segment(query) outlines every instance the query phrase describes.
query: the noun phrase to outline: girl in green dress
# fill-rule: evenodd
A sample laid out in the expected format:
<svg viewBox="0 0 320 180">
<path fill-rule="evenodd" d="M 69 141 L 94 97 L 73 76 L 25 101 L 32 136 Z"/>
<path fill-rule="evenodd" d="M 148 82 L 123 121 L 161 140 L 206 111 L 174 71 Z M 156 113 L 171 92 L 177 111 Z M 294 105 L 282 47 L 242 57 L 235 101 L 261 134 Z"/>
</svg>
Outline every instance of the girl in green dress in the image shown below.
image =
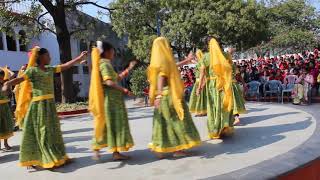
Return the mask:
<svg viewBox="0 0 320 180">
<path fill-rule="evenodd" d="M 22 128 L 23 126 L 23 131 L 22 142 L 20 148 L 20 166 L 25 166 L 29 169 L 39 167 L 48 169 L 61 166 L 67 162 L 68 158 L 66 154 L 62 135 L 60 127 L 60 123 L 57 115 L 54 97 L 54 73 L 59 73 L 68 69 L 83 59 L 88 52 L 82 52 L 80 56 L 64 64 L 56 66 L 49 66 L 51 59 L 48 50 L 43 48 L 35 47 L 32 51 L 27 70 L 19 77 L 7 82 L 1 90 L 5 91 L 10 87 L 18 84 L 24 81 L 30 83 L 31 87 L 27 84 L 22 84 L 22 86 L 16 113 L 19 122 L 23 119 Z M 26 112 L 22 104 L 26 104 L 27 110 Z"/>
<path fill-rule="evenodd" d="M 8 139 L 13 136 L 14 122 L 13 118 L 12 117 L 12 113 L 9 104 L 9 99 L 6 95 L 6 92 L 1 92 L 0 90 L 0 150 L 1 148 L 1 140 L 5 141 L 4 142 L 4 146 L 6 150 L 11 150 L 11 148 L 8 143 Z M 5 81 L 5 73 L 4 71 L 0 69 L 0 89 L 1 89 Z"/>
<path fill-rule="evenodd" d="M 197 91 L 200 85 L 200 69 L 202 62 L 203 58 L 203 54 L 201 50 L 198 50 L 196 54 L 197 56 L 197 63 L 195 69 L 195 73 L 196 81 L 194 84 L 193 89 L 191 93 L 189 105 L 189 109 L 191 113 L 193 113 L 197 116 L 206 116 L 207 112 L 207 106 L 206 91 L 204 87 L 203 90 L 201 92 Z M 204 86 L 207 84 L 205 83 L 201 85 Z"/>
<path fill-rule="evenodd" d="M 124 95 L 132 96 L 132 93 L 126 89 L 118 85 L 118 82 L 127 76 L 129 72 L 135 65 L 137 61 L 132 61 L 126 70 L 118 75 L 114 70 L 111 63 L 114 58 L 114 49 L 112 45 L 106 42 L 97 41 L 97 48 L 94 48 L 92 52 L 92 70 L 89 100 L 89 110 L 93 113 L 95 120 L 95 134 L 93 141 L 94 159 L 97 160 L 100 158 L 100 150 L 105 147 L 109 147 L 111 152 L 113 153 L 113 160 L 125 160 L 130 157 L 119 153 L 121 152 L 127 151 L 134 145 L 129 126 L 127 111 L 125 104 Z"/>
<path fill-rule="evenodd" d="M 232 67 L 227 61 L 222 52 L 218 43 L 214 38 L 210 38 L 209 49 L 211 53 L 205 53 L 202 64 L 201 69 L 200 76 L 200 80 L 201 84 L 207 83 L 207 86 L 200 86 L 198 90 L 201 92 L 205 87 L 207 92 L 207 102 L 208 120 L 207 125 L 209 133 L 208 137 L 211 139 L 218 139 L 233 133 L 233 129 L 234 117 L 232 111 L 232 88 L 231 90 L 232 82 Z"/>
<path fill-rule="evenodd" d="M 233 101 L 233 108 L 232 108 L 234 116 L 235 116 L 234 126 L 240 125 L 241 124 L 239 116 L 241 115 L 239 114 L 246 114 L 245 101 L 243 94 L 243 90 L 242 90 L 238 81 L 241 81 L 242 84 L 244 84 L 244 81 L 242 77 L 241 76 L 237 76 L 240 78 L 236 78 L 237 74 L 237 69 L 236 65 L 232 62 L 232 55 L 234 51 L 234 49 L 229 48 L 227 54 L 225 54 L 226 57 L 232 67 L 232 78 L 233 76 L 232 83 Z"/>
<path fill-rule="evenodd" d="M 172 153 L 176 157 L 186 156 L 187 154 L 184 150 L 192 148 L 201 144 L 200 136 L 193 122 L 189 111 L 183 99 L 184 88 L 169 43 L 165 37 L 156 38 L 153 43 L 150 65 L 148 69 L 148 79 L 150 83 L 150 92 L 149 90 L 150 103 L 155 106 L 153 122 L 152 142 L 149 144 L 149 148 L 156 153 L 159 158 L 163 158 L 163 153 Z"/>
</svg>

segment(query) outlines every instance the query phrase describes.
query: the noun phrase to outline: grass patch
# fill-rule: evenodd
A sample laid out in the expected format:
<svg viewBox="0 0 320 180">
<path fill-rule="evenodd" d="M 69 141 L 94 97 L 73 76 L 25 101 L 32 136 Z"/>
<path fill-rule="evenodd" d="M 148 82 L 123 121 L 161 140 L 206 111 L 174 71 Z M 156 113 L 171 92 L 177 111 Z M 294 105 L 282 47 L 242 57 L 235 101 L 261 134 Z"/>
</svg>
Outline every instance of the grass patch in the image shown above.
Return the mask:
<svg viewBox="0 0 320 180">
<path fill-rule="evenodd" d="M 56 104 L 57 110 L 58 112 L 62 112 L 73 111 L 87 109 L 88 107 L 88 102 L 79 102 L 75 103 L 58 103 Z"/>
</svg>

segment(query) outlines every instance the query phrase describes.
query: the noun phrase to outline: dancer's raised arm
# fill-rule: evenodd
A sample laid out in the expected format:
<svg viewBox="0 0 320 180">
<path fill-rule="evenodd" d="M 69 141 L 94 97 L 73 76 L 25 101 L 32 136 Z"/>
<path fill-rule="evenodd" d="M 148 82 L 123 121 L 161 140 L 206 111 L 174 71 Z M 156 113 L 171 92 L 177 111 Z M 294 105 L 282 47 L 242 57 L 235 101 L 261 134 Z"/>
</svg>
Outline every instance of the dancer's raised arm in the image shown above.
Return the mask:
<svg viewBox="0 0 320 180">
<path fill-rule="evenodd" d="M 184 60 L 177 63 L 176 62 L 177 67 L 180 67 L 184 65 L 189 64 L 194 58 L 194 56 L 192 52 L 189 53 L 189 54 Z"/>
<path fill-rule="evenodd" d="M 118 79 L 120 81 L 129 75 L 129 72 L 134 68 L 137 63 L 137 62 L 138 61 L 135 60 L 131 61 L 128 68 L 125 69 L 127 70 L 125 70 L 121 73 L 119 74 Z"/>
<path fill-rule="evenodd" d="M 71 60 L 65 63 L 60 65 L 61 69 L 61 71 L 64 71 L 69 69 L 75 65 L 76 64 L 82 62 L 87 55 L 88 52 L 87 51 L 83 51 L 79 56 L 74 59 Z"/>
</svg>

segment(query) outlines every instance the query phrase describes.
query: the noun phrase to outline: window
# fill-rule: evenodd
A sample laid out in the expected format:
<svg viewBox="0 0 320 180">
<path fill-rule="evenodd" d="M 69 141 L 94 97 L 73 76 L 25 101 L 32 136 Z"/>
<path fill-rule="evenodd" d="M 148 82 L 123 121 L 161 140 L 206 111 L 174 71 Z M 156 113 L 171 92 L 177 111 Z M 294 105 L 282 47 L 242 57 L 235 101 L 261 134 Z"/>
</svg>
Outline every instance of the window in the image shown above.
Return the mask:
<svg viewBox="0 0 320 180">
<path fill-rule="evenodd" d="M 9 51 L 15 51 L 17 50 L 16 45 L 14 33 L 14 31 L 12 30 L 6 33 L 7 46 L 8 50 Z"/>
<path fill-rule="evenodd" d="M 83 66 L 83 74 L 89 74 L 89 70 L 88 66 Z"/>
<path fill-rule="evenodd" d="M 3 48 L 2 36 L 2 32 L 0 32 L 0 50 L 3 50 L 4 46 Z"/>
<path fill-rule="evenodd" d="M 20 51 L 27 51 L 26 42 L 27 44 L 26 39 L 26 35 L 25 31 L 21 30 L 19 32 L 19 39 Z"/>
<path fill-rule="evenodd" d="M 80 52 L 85 51 L 89 50 L 88 49 L 86 41 L 83 39 L 80 40 L 80 46 L 79 44 L 80 48 Z"/>
<path fill-rule="evenodd" d="M 79 71 L 78 66 L 74 66 L 72 69 L 73 74 L 79 74 Z"/>
</svg>

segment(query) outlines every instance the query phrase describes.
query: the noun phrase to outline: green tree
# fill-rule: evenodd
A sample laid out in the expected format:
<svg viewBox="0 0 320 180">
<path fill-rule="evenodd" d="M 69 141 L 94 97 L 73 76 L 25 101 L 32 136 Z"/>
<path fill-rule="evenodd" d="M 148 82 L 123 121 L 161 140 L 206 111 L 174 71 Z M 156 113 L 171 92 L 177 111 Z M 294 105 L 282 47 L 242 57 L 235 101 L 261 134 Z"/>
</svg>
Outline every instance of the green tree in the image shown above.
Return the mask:
<svg viewBox="0 0 320 180">
<path fill-rule="evenodd" d="M 222 0 L 217 1 L 197 0 L 181 0 L 177 1 L 167 0 L 116 0 L 111 6 L 115 10 L 112 14 L 112 22 L 114 29 L 120 36 L 127 35 L 129 39 L 129 48 L 133 49 L 134 54 L 139 58 L 147 61 L 150 56 L 150 52 L 152 40 L 156 37 L 157 13 L 162 21 L 161 31 L 162 35 L 168 38 L 171 42 L 172 48 L 180 57 L 197 47 L 202 47 L 204 43 L 203 39 L 208 35 L 214 35 L 219 37 L 223 43 L 245 49 L 256 45 L 263 41 L 267 40 L 268 36 L 268 22 L 266 19 L 266 14 L 264 5 L 254 0 L 232 0 L 228 1 Z"/>
<path fill-rule="evenodd" d="M 83 15 L 79 10 L 88 5 L 93 5 L 105 11 L 110 12 L 112 9 L 97 4 L 96 1 L 82 0 L 6 0 L 2 0 L 0 4 L 0 15 L 1 19 L 0 30 L 9 32 L 9 28 L 19 25 L 27 29 L 27 32 L 33 37 L 43 32 L 48 31 L 56 35 L 59 46 L 61 63 L 64 63 L 71 59 L 71 48 L 70 39 L 73 37 L 83 35 L 87 32 L 93 29 L 92 21 L 87 19 L 83 19 Z M 69 70 L 62 73 L 61 78 L 62 100 L 64 102 L 71 102 L 75 100 L 72 84 L 73 79 L 72 74 L 72 70 Z M 16 13 L 12 7 L 18 3 L 20 4 L 26 4 L 27 9 L 25 11 Z"/>
<path fill-rule="evenodd" d="M 280 52 L 288 49 L 297 50 L 301 50 L 313 47 L 317 44 L 317 36 L 320 31 L 320 17 L 313 6 L 309 4 L 307 0 L 287 0 L 285 1 L 271 1 L 269 5 L 268 12 L 269 28 L 271 33 L 271 37 L 269 42 L 264 45 L 273 48 L 279 48 Z"/>
<path fill-rule="evenodd" d="M 132 72 L 130 81 L 131 85 L 130 88 L 134 95 L 140 97 L 144 96 L 143 91 L 146 87 L 147 88 L 148 85 L 146 73 L 146 67 L 142 66 L 137 68 Z"/>
</svg>

